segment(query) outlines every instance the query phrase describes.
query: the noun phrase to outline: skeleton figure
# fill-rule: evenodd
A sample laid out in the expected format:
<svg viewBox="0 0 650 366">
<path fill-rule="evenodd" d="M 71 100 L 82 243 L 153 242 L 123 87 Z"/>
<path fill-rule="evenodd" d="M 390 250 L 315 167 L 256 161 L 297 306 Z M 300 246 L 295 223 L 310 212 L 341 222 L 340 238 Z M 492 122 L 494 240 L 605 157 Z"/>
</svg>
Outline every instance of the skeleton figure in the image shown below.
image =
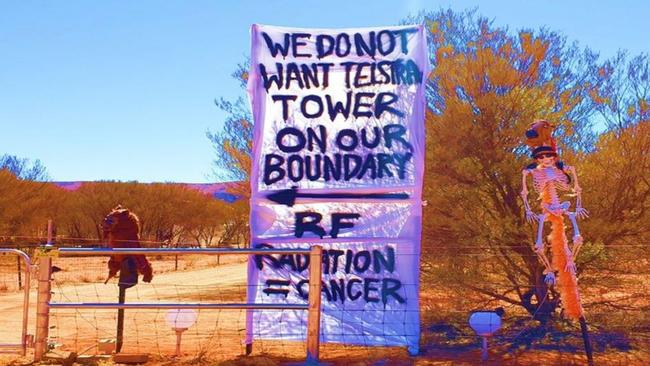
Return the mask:
<svg viewBox="0 0 650 366">
<path fill-rule="evenodd" d="M 546 255 L 543 236 L 544 232 L 544 223 L 555 217 L 560 219 L 564 216 L 569 217 L 573 230 L 572 246 L 570 250 L 566 244 L 563 249 L 566 258 L 564 271 L 575 277 L 576 268 L 574 260 L 577 256 L 583 241 L 576 219 L 588 217 L 588 212 L 582 207 L 581 196 L 581 189 L 579 185 L 575 168 L 564 164 L 558 160 L 554 141 L 550 134 L 555 127 L 546 121 L 537 121 L 531 125 L 531 129 L 526 132 L 529 145 L 535 145 L 532 154 L 536 161 L 525 168 L 522 172 L 522 187 L 521 196 L 524 202 L 527 222 L 537 222 L 537 236 L 535 244 L 535 251 L 545 267 L 545 282 L 550 285 L 554 285 L 556 281 L 553 268 Z M 528 201 L 528 176 L 532 177 L 533 188 L 539 194 L 542 201 L 540 205 L 541 213 L 537 214 L 533 212 Z M 576 206 L 575 211 L 570 211 L 571 205 L 570 201 L 560 201 L 560 193 L 572 192 L 576 199 Z M 541 140 L 540 136 L 547 136 Z"/>
</svg>

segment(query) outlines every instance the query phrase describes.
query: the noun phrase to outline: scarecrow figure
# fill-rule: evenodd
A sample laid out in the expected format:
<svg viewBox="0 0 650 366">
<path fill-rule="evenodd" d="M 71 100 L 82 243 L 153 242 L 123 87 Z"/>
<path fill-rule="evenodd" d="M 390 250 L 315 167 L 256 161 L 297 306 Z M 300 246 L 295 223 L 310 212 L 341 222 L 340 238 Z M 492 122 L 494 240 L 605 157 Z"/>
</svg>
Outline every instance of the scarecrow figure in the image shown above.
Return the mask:
<svg viewBox="0 0 650 366">
<path fill-rule="evenodd" d="M 102 230 L 110 248 L 140 248 L 139 235 L 140 226 L 138 217 L 133 213 L 118 204 L 104 219 L 102 225 Z M 125 265 L 125 262 L 134 264 L 126 266 L 131 267 L 131 283 L 136 284 L 138 273 L 143 274 L 143 282 L 151 282 L 153 276 L 152 271 L 152 267 L 144 255 L 112 255 L 108 263 L 109 273 L 106 282 L 117 275 Z M 120 283 L 122 283 L 123 274 L 120 275 Z"/>
<path fill-rule="evenodd" d="M 118 205 L 103 220 L 102 227 L 105 239 L 107 239 L 110 248 L 140 248 L 139 237 L 139 221 L 136 215 Z M 151 282 L 153 276 L 152 272 L 152 268 L 145 256 L 140 254 L 134 255 L 126 254 L 128 255 L 112 255 L 108 261 L 109 273 L 105 284 L 112 278 L 119 274 L 119 280 L 118 285 L 119 289 L 118 304 L 125 304 L 126 289 L 135 286 L 138 282 L 138 274 L 143 274 L 143 282 Z M 118 308 L 117 320 L 116 352 L 120 354 L 123 344 L 124 316 L 124 308 Z"/>
</svg>

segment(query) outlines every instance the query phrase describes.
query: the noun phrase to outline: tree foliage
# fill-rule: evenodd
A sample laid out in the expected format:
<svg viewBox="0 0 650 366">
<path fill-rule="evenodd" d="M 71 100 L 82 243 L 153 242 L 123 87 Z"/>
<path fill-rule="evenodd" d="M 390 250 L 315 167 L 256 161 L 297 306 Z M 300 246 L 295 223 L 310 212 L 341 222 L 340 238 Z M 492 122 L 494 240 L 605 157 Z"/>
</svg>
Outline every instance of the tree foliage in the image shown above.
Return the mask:
<svg viewBox="0 0 650 366">
<path fill-rule="evenodd" d="M 50 185 L 43 182 L 49 179 L 46 169 L 38 159 L 33 162 L 26 158 L 20 158 L 13 155 L 5 154 L 0 157 L 0 236 L 15 236 L 21 233 L 28 235 L 38 235 L 43 232 L 43 228 L 46 227 L 47 217 L 53 215 L 57 209 L 55 205 L 59 202 L 54 191 Z"/>
<path fill-rule="evenodd" d="M 206 131 L 207 138 L 211 141 L 216 157 L 213 161 L 213 174 L 220 181 L 247 181 L 250 174 L 253 131 L 252 117 L 248 107 L 243 98 L 238 98 L 234 103 L 223 99 L 215 100 L 215 105 L 227 113 L 228 117 L 224 122 L 222 130 L 216 132 Z M 248 77 L 247 64 L 240 64 L 232 76 L 241 82 L 241 88 L 245 87 Z"/>
<path fill-rule="evenodd" d="M 195 244 L 216 245 L 218 236 L 223 232 L 224 223 L 228 222 L 232 210 L 229 204 L 182 185 L 157 183 L 152 184 L 109 182 L 92 182 L 83 184 L 78 190 L 68 193 L 67 211 L 72 214 L 61 217 L 60 223 L 65 226 L 66 231 L 79 238 L 102 238 L 99 225 L 106 214 L 119 203 L 139 216 L 141 227 L 141 236 L 143 240 L 152 242 L 150 246 L 169 245 L 175 246 L 181 243 L 187 243 L 189 239 L 195 240 Z"/>
<path fill-rule="evenodd" d="M 429 92 L 431 109 L 427 117 L 427 146 L 425 196 L 429 203 L 425 212 L 425 244 L 434 247 L 424 253 L 449 252 L 453 270 L 433 270 L 434 278 L 479 292 L 495 299 L 521 306 L 542 320 L 552 316 L 560 299 L 541 282 L 541 267 L 532 249 L 534 228 L 522 221 L 523 207 L 518 194 L 521 188 L 521 170 L 528 163 L 527 148 L 522 145 L 524 131 L 533 120 L 541 118 L 558 123 L 557 135 L 562 157 L 568 164 L 576 165 L 585 191 L 584 203 L 598 219 L 585 221 L 586 248 L 598 248 L 602 245 L 611 245 L 625 234 L 639 239 L 649 221 L 642 207 L 648 203 L 648 190 L 642 178 L 647 170 L 647 137 L 641 137 L 647 130 L 640 118 L 647 99 L 646 87 L 639 88 L 640 76 L 631 70 L 647 70 L 646 58 L 635 58 L 626 75 L 616 71 L 624 66 L 620 58 L 599 64 L 596 55 L 587 49 L 582 50 L 554 32 L 525 30 L 512 34 L 469 12 L 462 14 L 442 11 L 422 17 L 431 31 L 432 58 L 434 65 Z M 585 249 L 579 261 L 583 271 L 601 265 L 604 251 Z M 612 122 L 596 142 L 594 124 L 607 112 Z M 613 101 L 639 107 L 622 120 L 612 118 L 620 108 Z M 499 285 L 492 288 L 478 286 L 485 273 L 491 274 L 490 283 Z M 630 221 L 625 212 L 635 212 Z M 440 260 L 425 257 L 425 261 Z"/>
<path fill-rule="evenodd" d="M 14 155 L 5 154 L 0 157 L 0 170 L 6 169 L 20 179 L 36 181 L 45 181 L 49 180 L 49 176 L 44 165 L 37 159 L 33 162 L 26 158 L 20 158 Z"/>
<path fill-rule="evenodd" d="M 86 182 L 75 191 L 67 191 L 51 183 L 21 180 L 7 170 L 0 170 L 0 237 L 5 237 L 4 241 L 19 244 L 38 242 L 46 235 L 47 220 L 51 218 L 55 222 L 57 238 L 61 244 L 67 243 L 95 245 L 103 242 L 101 227 L 102 220 L 111 209 L 120 204 L 137 214 L 140 220 L 143 245 L 152 247 L 188 245 L 195 246 L 240 246 L 247 240 L 241 229 L 246 229 L 246 218 L 242 217 L 240 204 L 227 203 L 181 184 L 145 184 L 134 182 Z"/>
<path fill-rule="evenodd" d="M 0 236 L 4 237 L 27 236 L 36 236 L 44 234 L 47 224 L 47 219 L 56 214 L 60 209 L 61 198 L 57 195 L 57 189 L 45 182 L 37 182 L 20 178 L 8 169 L 0 169 Z"/>
</svg>

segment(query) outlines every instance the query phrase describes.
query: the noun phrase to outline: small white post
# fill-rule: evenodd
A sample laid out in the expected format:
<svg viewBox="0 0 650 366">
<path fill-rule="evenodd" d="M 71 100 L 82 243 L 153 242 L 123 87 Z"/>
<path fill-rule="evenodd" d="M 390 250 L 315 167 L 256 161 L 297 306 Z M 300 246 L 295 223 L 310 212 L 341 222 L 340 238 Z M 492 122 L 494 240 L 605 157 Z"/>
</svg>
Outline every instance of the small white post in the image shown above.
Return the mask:
<svg viewBox="0 0 650 366">
<path fill-rule="evenodd" d="M 488 338 L 485 336 L 483 336 L 482 339 L 482 361 L 487 361 L 488 359 Z"/>
<path fill-rule="evenodd" d="M 175 356 L 180 358 L 181 354 L 181 341 L 182 333 L 194 325 L 197 319 L 198 314 L 195 310 L 189 309 L 171 309 L 166 313 L 165 319 L 168 325 L 175 331 L 176 335 L 176 347 Z"/>
<path fill-rule="evenodd" d="M 181 355 L 181 341 L 182 333 L 188 328 L 175 328 L 176 336 L 177 336 L 176 343 L 176 350 L 175 355 L 176 357 L 180 357 Z"/>
<path fill-rule="evenodd" d="M 504 314 L 503 308 L 498 308 L 493 311 L 485 310 L 473 311 L 468 319 L 470 327 L 482 338 L 481 361 L 488 361 L 488 338 L 491 336 L 501 328 L 501 318 Z"/>
</svg>

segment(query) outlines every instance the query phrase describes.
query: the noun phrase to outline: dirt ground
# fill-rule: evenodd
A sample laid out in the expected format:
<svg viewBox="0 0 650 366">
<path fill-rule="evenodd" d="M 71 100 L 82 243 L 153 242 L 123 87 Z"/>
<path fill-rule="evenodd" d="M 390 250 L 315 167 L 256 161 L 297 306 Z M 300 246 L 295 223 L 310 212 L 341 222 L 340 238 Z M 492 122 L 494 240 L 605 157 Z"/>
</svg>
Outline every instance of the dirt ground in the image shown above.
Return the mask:
<svg viewBox="0 0 650 366">
<path fill-rule="evenodd" d="M 305 344 L 301 342 L 277 341 L 255 341 L 253 355 L 245 357 L 245 310 L 199 310 L 196 324 L 182 334 L 182 356 L 174 357 L 176 334 L 165 322 L 166 310 L 126 310 L 123 353 L 148 353 L 151 359 L 146 365 L 262 365 L 303 364 L 305 357 Z M 463 345 L 448 347 L 444 338 L 434 337 L 433 328 L 423 325 L 423 342 L 421 354 L 411 358 L 404 348 L 359 347 L 346 345 L 326 344 L 321 346 L 320 357 L 323 364 L 340 365 L 546 365 L 583 365 L 587 362 L 583 351 L 521 349 L 511 350 L 501 344 L 492 344 L 489 361 L 481 363 L 479 338 L 469 340 Z M 157 273 L 152 284 L 142 283 L 127 291 L 127 302 L 244 302 L 246 287 L 246 263 L 239 259 L 222 258 L 217 266 L 215 258 L 197 258 L 183 259 L 177 271 L 175 260 L 167 258 L 152 260 Z M 51 355 L 64 355 L 71 351 L 81 355 L 96 355 L 100 353 L 97 346 L 101 340 L 115 340 L 116 310 L 71 310 L 52 309 L 50 322 Z M 118 290 L 115 280 L 103 285 L 106 269 L 105 260 L 97 258 L 58 258 L 54 263 L 61 271 L 54 274 L 52 302 L 116 302 Z M 16 343 L 20 338 L 20 322 L 22 311 L 22 291 L 0 291 L 0 343 Z M 618 351 L 595 352 L 596 365 L 650 365 L 650 349 L 630 349 L 624 352 Z M 0 355 L 0 365 L 15 365 L 30 364 L 32 357 L 31 350 L 27 356 Z M 34 284 L 30 293 L 29 334 L 34 334 L 36 293 Z M 431 293 L 422 297 L 423 311 L 432 308 L 425 303 L 433 302 Z M 111 365 L 113 361 L 108 360 L 97 363 L 101 365 Z"/>
</svg>

